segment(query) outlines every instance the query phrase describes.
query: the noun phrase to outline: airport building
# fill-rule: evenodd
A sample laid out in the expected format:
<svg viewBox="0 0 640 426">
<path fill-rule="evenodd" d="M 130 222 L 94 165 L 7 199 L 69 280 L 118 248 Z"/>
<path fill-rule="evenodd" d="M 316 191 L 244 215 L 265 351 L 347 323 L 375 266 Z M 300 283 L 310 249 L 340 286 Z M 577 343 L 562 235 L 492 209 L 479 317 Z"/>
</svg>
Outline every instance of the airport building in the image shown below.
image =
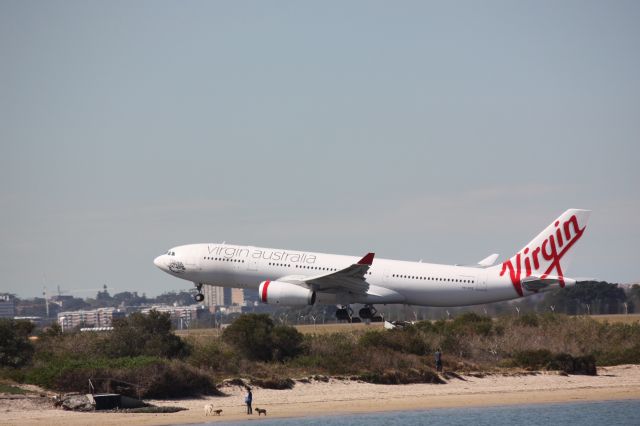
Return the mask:
<svg viewBox="0 0 640 426">
<path fill-rule="evenodd" d="M 241 288 L 231 288 L 206 285 L 201 288 L 205 297 L 203 303 L 204 305 L 210 307 L 226 306 L 239 305 L 239 306 L 244 304 L 244 290 Z"/>
<path fill-rule="evenodd" d="M 191 322 L 198 319 L 206 313 L 208 314 L 208 310 L 206 306 L 199 304 L 193 304 L 195 305 L 183 306 L 157 305 L 143 308 L 140 312 L 147 315 L 152 309 L 162 313 L 169 313 L 172 321 L 179 328 L 189 327 Z"/>
<path fill-rule="evenodd" d="M 231 305 L 243 306 L 244 302 L 244 289 L 240 288 L 232 288 L 231 291 Z"/>
<path fill-rule="evenodd" d="M 0 294 L 0 318 L 13 318 L 15 315 L 15 300 L 12 294 Z"/>
<path fill-rule="evenodd" d="M 204 285 L 202 291 L 205 297 L 203 303 L 205 306 L 212 307 L 220 306 L 224 305 L 224 288 L 216 286 Z"/>
<path fill-rule="evenodd" d="M 98 308 L 100 309 L 88 310 L 70 311 L 58 313 L 58 321 L 63 331 L 69 330 L 76 327 L 110 327 L 114 319 L 119 318 L 124 318 L 126 314 L 124 311 L 114 308 Z"/>
</svg>

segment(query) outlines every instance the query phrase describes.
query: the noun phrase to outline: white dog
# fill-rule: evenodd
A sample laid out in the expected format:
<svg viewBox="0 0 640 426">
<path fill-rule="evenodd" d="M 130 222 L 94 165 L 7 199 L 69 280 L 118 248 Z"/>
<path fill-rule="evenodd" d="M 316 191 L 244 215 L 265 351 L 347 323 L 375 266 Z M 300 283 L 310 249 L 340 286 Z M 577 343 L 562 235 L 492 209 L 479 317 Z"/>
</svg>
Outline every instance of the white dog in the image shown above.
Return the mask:
<svg viewBox="0 0 640 426">
<path fill-rule="evenodd" d="M 208 404 L 204 406 L 204 410 L 205 416 L 213 415 L 213 411 L 214 409 L 213 405 L 209 404 Z"/>
</svg>

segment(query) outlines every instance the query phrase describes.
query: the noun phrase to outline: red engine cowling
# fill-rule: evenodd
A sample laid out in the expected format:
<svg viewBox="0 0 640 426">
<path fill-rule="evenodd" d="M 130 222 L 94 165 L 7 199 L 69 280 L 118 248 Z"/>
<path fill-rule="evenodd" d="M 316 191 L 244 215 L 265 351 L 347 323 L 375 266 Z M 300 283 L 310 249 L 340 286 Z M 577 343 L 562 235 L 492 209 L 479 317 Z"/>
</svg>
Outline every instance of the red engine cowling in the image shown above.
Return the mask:
<svg viewBox="0 0 640 426">
<path fill-rule="evenodd" d="M 315 292 L 301 286 L 285 282 L 271 281 L 263 281 L 259 287 L 259 293 L 262 303 L 277 304 L 294 306 L 307 305 L 313 305 L 315 302 L 316 296 Z"/>
</svg>

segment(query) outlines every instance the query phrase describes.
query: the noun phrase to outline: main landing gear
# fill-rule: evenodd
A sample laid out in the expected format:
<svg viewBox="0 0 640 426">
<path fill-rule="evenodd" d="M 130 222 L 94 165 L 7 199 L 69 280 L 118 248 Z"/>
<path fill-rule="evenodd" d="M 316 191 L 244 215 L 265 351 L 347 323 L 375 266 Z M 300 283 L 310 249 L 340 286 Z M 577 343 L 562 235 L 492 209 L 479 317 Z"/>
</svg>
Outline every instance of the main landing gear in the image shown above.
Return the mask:
<svg viewBox="0 0 640 426">
<path fill-rule="evenodd" d="M 200 302 L 204 301 L 204 295 L 202 292 L 202 288 L 203 284 L 201 283 L 197 283 L 196 286 L 198 292 L 194 297 L 194 298 L 196 302 Z"/>
<path fill-rule="evenodd" d="M 352 308 L 348 305 L 341 305 L 336 311 L 336 317 L 339 321 L 343 321 L 352 322 L 353 312 Z"/>
<path fill-rule="evenodd" d="M 361 310 L 360 308 L 359 314 L 360 318 L 365 319 L 371 319 L 376 315 L 377 311 L 373 306 L 368 304 L 369 305 L 365 305 Z"/>
<path fill-rule="evenodd" d="M 359 323 L 364 320 L 374 322 L 382 322 L 383 320 L 381 316 L 377 315 L 377 310 L 370 304 L 366 304 L 363 308 L 359 310 L 359 317 L 354 317 L 353 315 L 354 313 L 352 308 L 348 305 L 341 305 L 336 311 L 336 318 L 340 321 L 345 321 L 353 323 Z"/>
</svg>

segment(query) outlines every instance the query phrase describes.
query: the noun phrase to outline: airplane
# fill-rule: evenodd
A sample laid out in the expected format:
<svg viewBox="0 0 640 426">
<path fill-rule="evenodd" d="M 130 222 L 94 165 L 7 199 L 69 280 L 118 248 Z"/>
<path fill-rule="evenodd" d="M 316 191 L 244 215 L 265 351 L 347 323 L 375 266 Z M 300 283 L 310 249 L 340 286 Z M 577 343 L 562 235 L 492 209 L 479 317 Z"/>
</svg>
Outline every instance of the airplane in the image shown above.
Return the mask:
<svg viewBox="0 0 640 426">
<path fill-rule="evenodd" d="M 442 307 L 464 306 L 510 300 L 576 284 L 580 280 L 566 277 L 565 273 L 574 245 L 583 236 L 591 211 L 569 208 L 512 257 L 497 265 L 498 254 L 493 254 L 473 265 L 445 265 L 375 258 L 372 252 L 360 257 L 217 243 L 184 245 L 172 248 L 154 259 L 154 264 L 163 271 L 175 277 L 194 282 L 197 288 L 196 301 L 203 302 L 202 285 L 258 289 L 260 299 L 263 303 L 279 305 L 300 306 L 319 304 L 334 304 L 338 306 L 336 315 L 339 320 L 351 320 L 353 316 L 352 304 L 363 304 L 358 316 L 363 319 L 375 319 L 375 304 L 401 304 Z"/>
</svg>

